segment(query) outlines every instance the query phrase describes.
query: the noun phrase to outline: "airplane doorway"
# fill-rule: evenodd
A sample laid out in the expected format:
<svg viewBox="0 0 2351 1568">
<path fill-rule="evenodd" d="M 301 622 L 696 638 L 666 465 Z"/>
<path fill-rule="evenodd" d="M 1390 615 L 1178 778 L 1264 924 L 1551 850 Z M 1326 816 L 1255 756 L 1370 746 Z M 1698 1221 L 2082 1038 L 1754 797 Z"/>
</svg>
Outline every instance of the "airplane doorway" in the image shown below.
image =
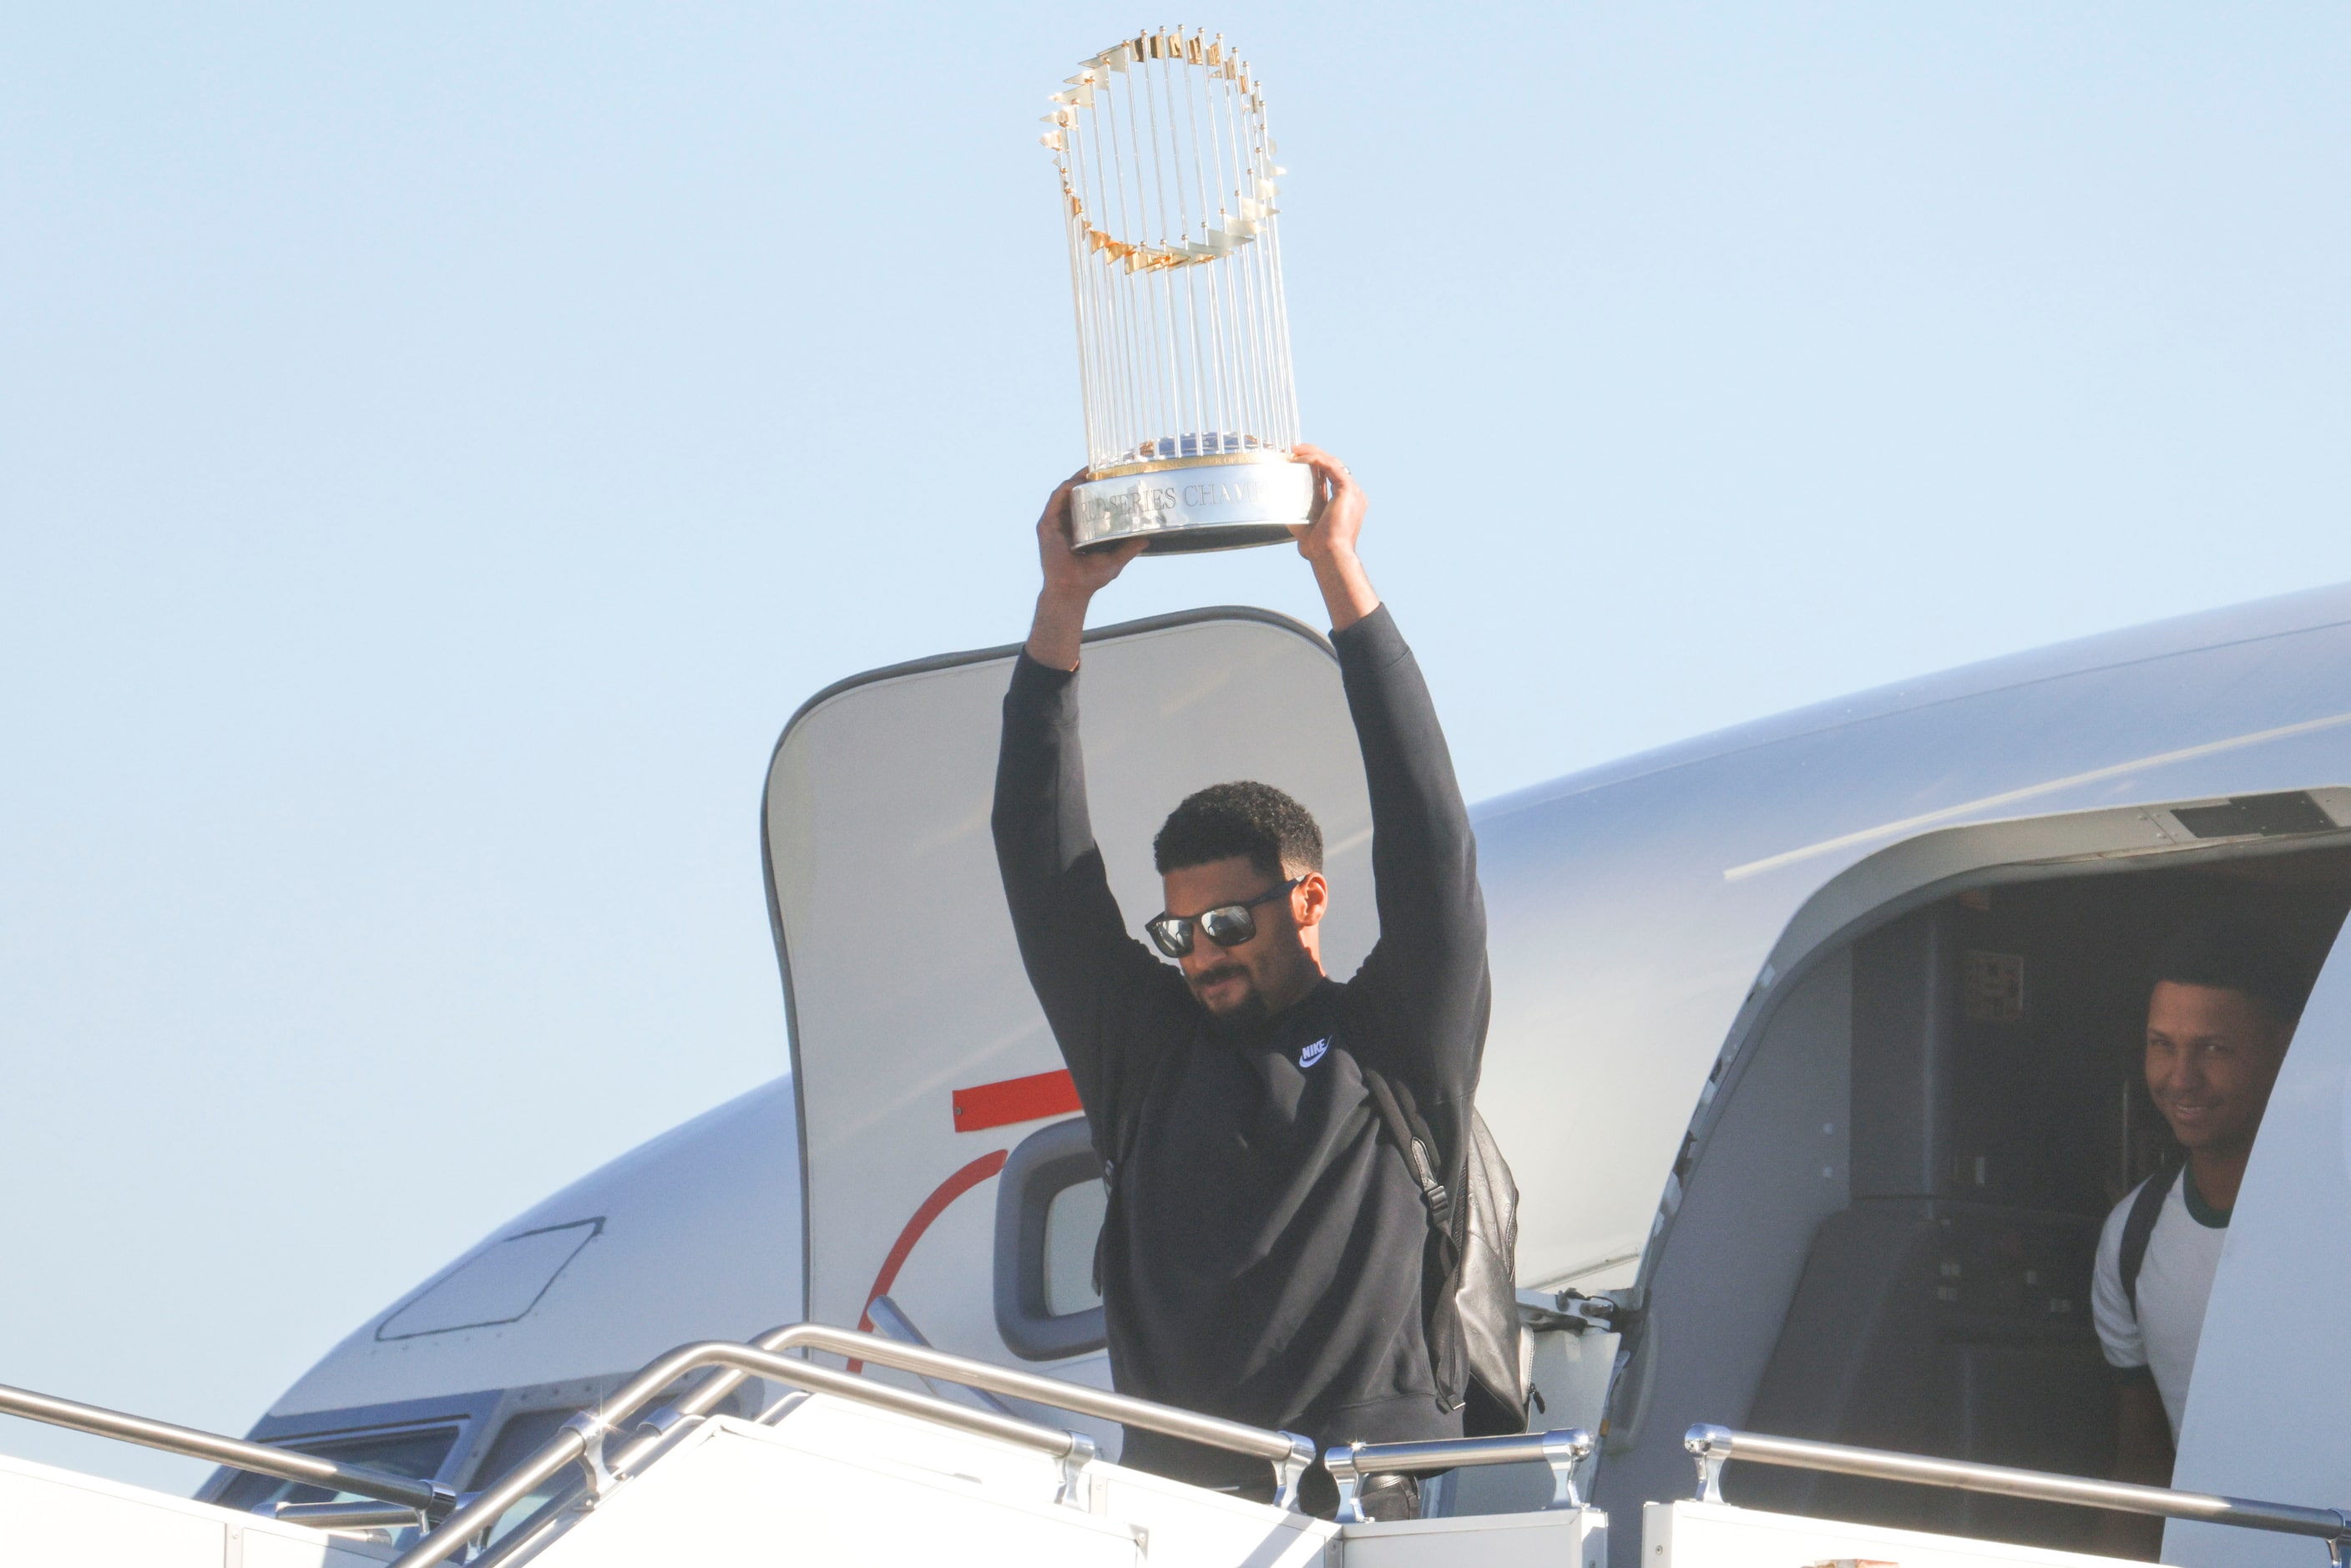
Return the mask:
<svg viewBox="0 0 2351 1568">
<path fill-rule="evenodd" d="M 2176 1149 L 2145 1088 L 2142 1061 L 2149 968 L 2159 944 L 2188 920 L 2252 916 L 2280 932 L 2306 976 L 2317 975 L 2351 906 L 2351 848 L 2271 846 L 2225 858 L 2172 855 L 1979 873 L 1976 883 L 1833 943 L 1814 955 L 1752 1040 L 1687 1173 L 1669 1238 L 1649 1281 L 1649 1322 L 1612 1396 L 1612 1422 L 1632 1425 L 1616 1482 L 1657 1486 L 1687 1422 L 1709 1419 L 1763 1432 L 2074 1474 L 2109 1474 L 2115 1448 L 2115 1392 L 2091 1319 L 2091 1271 L 2100 1228 L 2115 1204 Z M 1745 1506 L 2077 1550 L 2095 1549 L 2101 1522 L 2086 1510 L 1750 1466 L 1730 1475 L 1726 1495 Z"/>
</svg>

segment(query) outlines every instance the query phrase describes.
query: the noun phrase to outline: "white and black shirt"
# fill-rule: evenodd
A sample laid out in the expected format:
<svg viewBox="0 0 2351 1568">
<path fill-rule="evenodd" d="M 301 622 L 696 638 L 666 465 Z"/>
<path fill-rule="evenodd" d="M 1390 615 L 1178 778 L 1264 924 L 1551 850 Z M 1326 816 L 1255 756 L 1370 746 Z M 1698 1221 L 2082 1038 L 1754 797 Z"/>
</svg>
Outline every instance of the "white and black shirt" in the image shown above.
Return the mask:
<svg viewBox="0 0 2351 1568">
<path fill-rule="evenodd" d="M 2139 1189 L 2135 1188 L 2114 1208 L 2103 1228 L 2096 1259 L 2093 1294 L 2094 1318 L 2108 1364 L 2126 1375 L 2151 1376 L 2160 1395 L 2177 1443 L 2208 1303 L 2227 1232 L 2231 1212 L 2212 1208 L 2197 1191 L 2191 1166 L 2176 1173 L 2161 1173 L 2148 1179 L 2172 1182 L 2152 1229 L 2137 1281 L 2137 1312 L 2120 1279 L 2123 1234 Z"/>
</svg>

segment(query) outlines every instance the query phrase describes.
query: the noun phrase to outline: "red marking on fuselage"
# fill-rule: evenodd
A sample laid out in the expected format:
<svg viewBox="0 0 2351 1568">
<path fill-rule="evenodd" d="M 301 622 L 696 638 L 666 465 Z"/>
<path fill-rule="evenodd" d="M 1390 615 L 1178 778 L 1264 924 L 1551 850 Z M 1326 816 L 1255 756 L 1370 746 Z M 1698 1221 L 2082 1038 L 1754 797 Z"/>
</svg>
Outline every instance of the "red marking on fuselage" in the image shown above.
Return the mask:
<svg viewBox="0 0 2351 1568">
<path fill-rule="evenodd" d="M 955 1131 L 967 1133 L 1080 1112 L 1081 1105 L 1071 1074 L 1064 1069 L 953 1091 L 951 1104 Z"/>
<path fill-rule="evenodd" d="M 904 1263 L 923 1234 L 958 1197 L 1001 1171 L 1010 1151 L 1001 1149 L 975 1159 L 951 1175 L 922 1202 L 890 1249 L 867 1295 L 867 1305 L 890 1291 Z M 859 1332 L 873 1332 L 870 1312 L 862 1312 L 858 1326 Z M 853 1375 L 862 1372 L 862 1361 L 851 1360 L 846 1369 Z"/>
</svg>

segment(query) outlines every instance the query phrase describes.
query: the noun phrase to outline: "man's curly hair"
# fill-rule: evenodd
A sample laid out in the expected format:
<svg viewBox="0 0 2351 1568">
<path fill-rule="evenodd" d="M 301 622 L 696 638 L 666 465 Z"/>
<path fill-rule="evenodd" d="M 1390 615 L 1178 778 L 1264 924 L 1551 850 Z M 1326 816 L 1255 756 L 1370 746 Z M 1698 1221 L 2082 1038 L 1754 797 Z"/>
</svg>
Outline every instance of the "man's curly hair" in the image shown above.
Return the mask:
<svg viewBox="0 0 2351 1568">
<path fill-rule="evenodd" d="M 2252 999 L 2273 1022 L 2291 1024 L 2298 1019 L 2314 982 L 2316 967 L 2285 929 L 2258 919 L 2202 918 L 2189 921 L 2172 933 L 2158 953 L 2149 975 L 2150 985 L 2169 982 L 2239 992 Z"/>
<path fill-rule="evenodd" d="M 1272 880 L 1323 867 L 1322 832 L 1307 809 L 1289 794 L 1260 782 L 1243 780 L 1214 785 L 1188 796 L 1170 813 L 1153 842 L 1155 864 L 1161 873 L 1245 855 L 1256 869 Z"/>
</svg>

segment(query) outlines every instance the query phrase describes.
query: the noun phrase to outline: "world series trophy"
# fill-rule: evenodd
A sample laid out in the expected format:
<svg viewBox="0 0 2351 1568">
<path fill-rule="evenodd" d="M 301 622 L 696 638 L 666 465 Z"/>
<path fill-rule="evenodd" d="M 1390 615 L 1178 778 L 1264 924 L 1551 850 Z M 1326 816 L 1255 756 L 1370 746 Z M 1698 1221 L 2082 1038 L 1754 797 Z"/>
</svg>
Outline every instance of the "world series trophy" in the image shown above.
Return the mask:
<svg viewBox="0 0 2351 1568">
<path fill-rule="evenodd" d="M 1299 431 L 1273 205 L 1280 175 L 1258 82 L 1223 38 L 1178 28 L 1127 37 L 1087 60 L 1055 95 L 1043 143 L 1055 156 L 1064 195 L 1088 452 L 1088 480 L 1072 489 L 1073 541 L 1080 549 L 1147 537 L 1146 553 L 1228 549 L 1290 540 L 1290 526 L 1309 521 L 1312 471 L 1289 459 Z"/>
</svg>

